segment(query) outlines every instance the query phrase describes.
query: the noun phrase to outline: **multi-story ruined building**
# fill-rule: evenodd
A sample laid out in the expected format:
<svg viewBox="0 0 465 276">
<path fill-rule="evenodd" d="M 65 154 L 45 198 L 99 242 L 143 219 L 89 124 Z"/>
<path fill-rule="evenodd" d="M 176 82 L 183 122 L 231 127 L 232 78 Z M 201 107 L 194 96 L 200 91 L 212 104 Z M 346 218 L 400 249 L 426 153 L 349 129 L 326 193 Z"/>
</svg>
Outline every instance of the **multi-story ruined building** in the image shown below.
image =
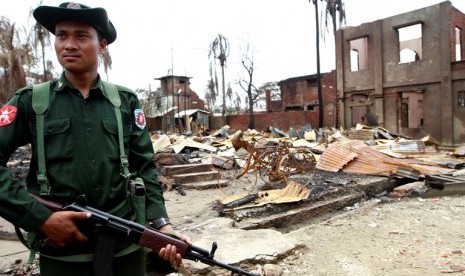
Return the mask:
<svg viewBox="0 0 465 276">
<path fill-rule="evenodd" d="M 155 79 L 160 80 L 161 87 L 156 97 L 151 114 L 147 114 L 147 119 L 150 130 L 174 131 L 176 129 L 179 131 L 190 129 L 186 122 L 189 118 L 197 121 L 197 123 L 208 128 L 209 123 L 208 119 L 209 113 L 205 111 L 205 103 L 190 87 L 190 77 L 184 76 L 179 76 L 169 75 Z"/>
<path fill-rule="evenodd" d="M 353 27 L 348 27 L 338 30 L 336 36 L 337 92 L 339 103 L 339 116 L 342 126 L 348 128 L 364 121 L 366 114 L 372 113 L 380 125 L 393 132 L 401 133 L 416 138 L 428 134 L 445 147 L 458 145 L 465 142 L 465 15 L 454 7 L 448 0 L 435 5 L 398 15 Z"/>
<path fill-rule="evenodd" d="M 271 112 L 310 111 L 315 115 L 310 117 L 306 123 L 311 125 L 314 127 L 318 127 L 319 123 L 319 103 L 318 99 L 317 74 L 290 78 L 277 82 L 280 89 L 280 100 L 272 100 L 268 92 L 266 95 L 266 108 L 267 112 Z M 335 79 L 336 73 L 334 70 L 328 73 L 321 73 L 323 108 L 323 122 L 325 126 L 331 126 L 336 124 L 336 114 L 335 110 L 336 98 L 336 94 Z"/>
</svg>

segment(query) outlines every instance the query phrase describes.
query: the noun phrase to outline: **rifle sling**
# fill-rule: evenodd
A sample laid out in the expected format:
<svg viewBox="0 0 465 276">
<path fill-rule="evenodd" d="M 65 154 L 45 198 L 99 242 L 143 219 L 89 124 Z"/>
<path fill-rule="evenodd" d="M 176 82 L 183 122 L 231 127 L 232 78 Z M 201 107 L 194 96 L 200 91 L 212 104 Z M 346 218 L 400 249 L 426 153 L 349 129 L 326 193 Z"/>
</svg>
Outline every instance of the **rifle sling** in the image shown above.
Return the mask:
<svg viewBox="0 0 465 276">
<path fill-rule="evenodd" d="M 33 86 L 32 102 L 32 106 L 36 115 L 37 146 L 38 158 L 38 162 L 37 181 L 40 186 L 40 196 L 50 196 L 50 187 L 47 176 L 46 171 L 45 161 L 44 140 L 44 119 L 45 113 L 48 108 L 49 101 L 50 87 L 50 81 L 42 83 Z"/>
</svg>

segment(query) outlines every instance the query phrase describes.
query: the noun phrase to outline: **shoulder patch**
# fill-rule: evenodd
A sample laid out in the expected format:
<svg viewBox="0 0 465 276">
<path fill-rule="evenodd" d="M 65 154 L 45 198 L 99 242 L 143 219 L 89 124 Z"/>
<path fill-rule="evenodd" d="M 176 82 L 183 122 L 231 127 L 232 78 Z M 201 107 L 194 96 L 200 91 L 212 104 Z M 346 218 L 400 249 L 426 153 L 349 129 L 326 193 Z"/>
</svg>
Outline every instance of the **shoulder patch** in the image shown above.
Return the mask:
<svg viewBox="0 0 465 276">
<path fill-rule="evenodd" d="M 140 129 L 144 129 L 146 125 L 145 115 L 142 109 L 136 109 L 134 111 L 135 121 L 136 127 L 137 125 Z"/>
<path fill-rule="evenodd" d="M 7 105 L 0 108 L 0 127 L 2 127 L 11 124 L 14 120 L 16 116 L 17 110 L 17 106 Z"/>
</svg>

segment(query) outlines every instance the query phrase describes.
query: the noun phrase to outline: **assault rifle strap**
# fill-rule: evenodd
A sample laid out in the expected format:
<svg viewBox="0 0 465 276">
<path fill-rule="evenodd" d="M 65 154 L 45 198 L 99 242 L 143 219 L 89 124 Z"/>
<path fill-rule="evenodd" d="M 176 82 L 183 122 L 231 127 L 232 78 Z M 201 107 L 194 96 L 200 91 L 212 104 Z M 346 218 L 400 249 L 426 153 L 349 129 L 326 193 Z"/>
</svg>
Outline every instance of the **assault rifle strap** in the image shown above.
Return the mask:
<svg viewBox="0 0 465 276">
<path fill-rule="evenodd" d="M 103 92 L 106 98 L 113 104 L 117 121 L 118 131 L 118 135 L 120 155 L 121 169 L 121 175 L 123 176 L 124 180 L 125 187 L 129 187 L 129 183 L 131 175 L 129 171 L 129 163 L 128 158 L 125 152 L 123 136 L 123 128 L 121 112 L 120 110 L 121 102 L 120 96 L 116 86 L 110 82 L 102 81 L 104 87 Z"/>
<path fill-rule="evenodd" d="M 44 144 L 44 114 L 48 108 L 50 91 L 50 81 L 42 83 L 33 86 L 32 102 L 32 106 L 36 115 L 37 142 L 38 160 L 38 165 L 37 180 L 40 187 L 40 196 L 50 196 L 50 187 L 47 176 L 46 171 L 45 161 Z"/>
</svg>

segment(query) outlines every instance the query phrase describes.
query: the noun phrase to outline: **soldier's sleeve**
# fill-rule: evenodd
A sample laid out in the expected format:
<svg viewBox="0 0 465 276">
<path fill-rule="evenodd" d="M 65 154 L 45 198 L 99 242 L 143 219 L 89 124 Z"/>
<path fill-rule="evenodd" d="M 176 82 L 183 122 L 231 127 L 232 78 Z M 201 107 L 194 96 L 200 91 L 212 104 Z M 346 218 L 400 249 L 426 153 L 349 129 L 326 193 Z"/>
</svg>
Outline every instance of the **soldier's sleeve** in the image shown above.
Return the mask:
<svg viewBox="0 0 465 276">
<path fill-rule="evenodd" d="M 132 130 L 130 135 L 129 150 L 129 162 L 131 172 L 136 171 L 143 180 L 146 187 L 146 212 L 148 220 L 164 217 L 168 217 L 163 194 L 163 188 L 158 180 L 157 171 L 153 161 L 154 151 L 146 123 L 145 115 L 141 107 L 140 103 L 135 94 L 130 95 L 132 123 Z"/>
<path fill-rule="evenodd" d="M 28 231 L 38 230 L 39 226 L 52 214 L 49 210 L 30 197 L 25 187 L 16 179 L 12 175 L 7 167 L 7 163 L 11 154 L 19 147 L 30 143 L 31 139 L 28 116 L 30 109 L 30 97 L 26 97 L 28 92 L 20 89 L 8 103 L 0 108 L 0 216 L 14 224 Z"/>
</svg>

